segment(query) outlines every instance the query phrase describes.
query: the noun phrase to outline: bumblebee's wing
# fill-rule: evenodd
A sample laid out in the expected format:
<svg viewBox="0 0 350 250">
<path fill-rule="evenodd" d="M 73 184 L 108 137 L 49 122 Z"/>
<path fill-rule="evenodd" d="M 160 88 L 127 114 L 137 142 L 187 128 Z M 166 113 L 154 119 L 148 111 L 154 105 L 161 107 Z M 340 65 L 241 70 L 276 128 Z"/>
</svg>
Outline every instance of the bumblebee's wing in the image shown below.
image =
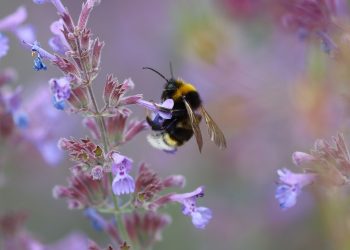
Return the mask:
<svg viewBox="0 0 350 250">
<path fill-rule="evenodd" d="M 226 147 L 226 141 L 225 137 L 223 133 L 216 123 L 213 120 L 204 108 L 205 107 L 201 106 L 201 112 L 204 117 L 206 123 L 208 127 L 208 129 L 209 135 L 212 141 L 221 149 L 227 148 Z"/>
<path fill-rule="evenodd" d="M 196 116 L 192 109 L 191 108 L 188 102 L 184 99 L 183 98 L 188 115 L 190 119 L 191 125 L 196 139 L 199 150 L 201 152 L 203 144 L 202 136 L 201 133 L 199 125 L 199 121 Z"/>
</svg>

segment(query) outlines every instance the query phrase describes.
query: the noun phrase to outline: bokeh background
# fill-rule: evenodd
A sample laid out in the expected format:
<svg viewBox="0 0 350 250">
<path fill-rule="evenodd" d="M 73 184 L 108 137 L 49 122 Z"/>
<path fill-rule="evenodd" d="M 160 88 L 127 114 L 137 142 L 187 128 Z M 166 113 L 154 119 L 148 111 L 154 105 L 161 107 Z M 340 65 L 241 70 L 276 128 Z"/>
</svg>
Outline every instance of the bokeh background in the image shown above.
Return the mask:
<svg viewBox="0 0 350 250">
<path fill-rule="evenodd" d="M 103 0 L 94 10 L 88 25 L 93 33 L 106 43 L 103 52 L 101 73 L 94 86 L 97 93 L 101 93 L 106 74 L 112 73 L 120 79 L 131 77 L 136 85 L 134 93 L 141 93 L 150 100 L 159 100 L 163 84 L 162 79 L 151 72 L 142 70 L 144 66 L 154 67 L 166 76 L 170 76 L 169 61 L 173 64 L 175 74 L 197 86 L 206 108 L 225 133 L 228 143 L 226 151 L 220 151 L 209 139 L 202 124 L 205 144 L 201 155 L 193 139 L 174 154 L 167 154 L 150 147 L 146 140 L 147 131 L 122 149 L 122 153 L 132 158 L 135 162 L 146 161 L 163 176 L 177 173 L 187 177 L 186 190 L 190 191 L 200 185 L 206 185 L 206 195 L 198 204 L 212 208 L 214 217 L 204 231 L 195 229 L 188 218 L 183 216 L 178 205 L 168 206 L 167 210 L 173 217 L 173 223 L 163 232 L 163 241 L 156 245 L 154 249 L 249 250 L 339 249 L 335 241 L 336 227 L 326 205 L 309 191 L 303 192 L 296 206 L 283 212 L 274 198 L 278 168 L 287 167 L 299 171 L 291 162 L 291 154 L 295 151 L 309 151 L 317 138 L 329 138 L 341 131 L 350 143 L 348 104 L 350 90 L 347 57 L 340 60 L 322 50 L 320 41 L 315 37 L 305 40 L 300 39 L 296 33 L 283 27 L 281 20 L 283 13 L 276 1 L 222 0 L 137 1 Z M 46 243 L 54 242 L 73 231 L 86 232 L 89 237 L 104 245 L 108 243 L 103 234 L 93 230 L 80 211 L 68 210 L 64 201 L 52 199 L 51 189 L 55 184 L 65 184 L 71 164 L 66 157 L 55 167 L 50 167 L 37 151 L 26 145 L 0 141 L 0 157 L 2 161 L 2 185 L 0 189 L 0 213 L 21 210 L 27 211 L 30 216 L 26 225 L 35 237 Z M 15 37 L 10 35 L 11 48 L 7 56 L 0 61 L 0 68 L 12 66 L 18 71 L 18 84 L 23 86 L 24 104 L 43 97 L 39 87 L 48 87 L 48 79 L 62 75 L 53 66 L 44 72 L 33 72 L 30 52 L 24 49 Z M 48 27 L 57 17 L 52 4 L 36 5 L 29 0 L 0 0 L 0 17 L 7 15 L 21 5 L 25 5 L 29 14 L 27 22 L 34 25 L 38 39 L 44 48 L 48 48 L 47 41 L 51 35 Z M 81 128 L 79 116 L 60 113 L 54 117 L 54 122 L 49 123 L 54 138 L 85 135 L 89 132 Z M 64 2 L 74 17 L 78 17 L 82 1 L 71 1 Z M 135 107 L 135 117 L 142 118 L 145 114 L 144 110 Z M 47 125 L 47 119 L 38 120 Z M 33 108 L 33 114 L 41 111 Z M 345 216 L 344 221 L 348 223 L 350 219 Z"/>
</svg>

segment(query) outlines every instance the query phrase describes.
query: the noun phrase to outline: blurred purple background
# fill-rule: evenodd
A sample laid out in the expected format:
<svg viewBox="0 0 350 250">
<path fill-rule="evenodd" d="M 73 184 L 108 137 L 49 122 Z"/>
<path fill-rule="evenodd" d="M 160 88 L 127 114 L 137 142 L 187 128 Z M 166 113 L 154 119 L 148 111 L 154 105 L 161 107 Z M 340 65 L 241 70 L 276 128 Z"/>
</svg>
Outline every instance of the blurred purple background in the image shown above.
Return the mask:
<svg viewBox="0 0 350 250">
<path fill-rule="evenodd" d="M 103 50 L 101 73 L 93 86 L 97 93 L 101 94 L 106 74 L 112 73 L 120 80 L 131 77 L 136 85 L 134 93 L 143 93 L 146 99 L 159 101 L 163 83 L 161 78 L 151 72 L 142 70 L 144 66 L 153 67 L 169 77 L 169 60 L 173 65 L 175 75 L 195 85 L 201 94 L 206 108 L 225 133 L 228 140 L 228 148 L 222 152 L 211 142 L 206 134 L 206 127 L 202 125 L 205 142 L 202 155 L 198 151 L 193 139 L 174 154 L 166 154 L 150 147 L 145 139 L 147 133 L 143 133 L 121 151 L 138 162 L 146 161 L 163 176 L 175 173 L 185 175 L 187 179 L 186 190 L 191 190 L 200 185 L 206 185 L 206 195 L 199 203 L 211 208 L 214 216 L 207 228 L 203 231 L 194 229 L 189 220 L 182 215 L 178 206 L 169 206 L 168 210 L 173 217 L 173 224 L 165 230 L 162 241 L 154 249 L 246 250 L 251 249 L 267 250 L 280 249 L 336 249 L 326 208 L 308 192 L 303 193 L 294 208 L 282 212 L 274 198 L 277 177 L 276 169 L 286 166 L 298 172 L 298 168 L 292 166 L 291 153 L 298 150 L 308 152 L 317 138 L 329 138 L 340 130 L 348 139 L 348 106 L 346 96 L 347 75 L 342 73 L 346 60 L 339 65 L 328 55 L 322 51 L 318 40 L 305 41 L 299 40 L 296 33 L 286 31 L 281 24 L 279 7 L 270 1 L 197 0 L 185 1 L 112 1 L 102 0 L 101 4 L 95 8 L 88 25 L 94 34 L 107 43 Z M 73 230 L 87 232 L 92 239 L 106 243 L 103 235 L 93 231 L 81 212 L 68 210 L 64 201 L 52 199 L 51 190 L 55 184 L 66 184 L 70 163 L 64 159 L 57 168 L 48 167 L 37 152 L 25 146 L 7 145 L 0 141 L 1 157 L 7 156 L 5 171 L 6 184 L 0 188 L 0 213 L 15 210 L 26 210 L 30 215 L 27 226 L 34 235 L 45 242 L 54 242 Z M 47 86 L 49 78 L 61 76 L 59 71 L 49 65 L 46 72 L 33 72 L 32 67 L 32 57 L 14 37 L 10 35 L 11 47 L 7 56 L 0 61 L 1 69 L 12 65 L 18 72 L 18 83 L 23 86 L 24 103 L 29 103 L 40 86 Z M 28 22 L 35 26 L 37 37 L 43 48 L 49 48 L 47 42 L 50 36 L 49 26 L 57 17 L 53 6 L 49 4 L 38 6 L 27 0 L 14 0 L 0 2 L 0 17 L 7 15 L 21 5 L 26 5 L 28 12 Z M 53 137 L 83 136 L 89 132 L 81 129 L 79 117 L 62 113 L 54 124 L 49 125 L 55 132 Z M 68 1 L 63 1 L 74 17 L 78 16 L 82 1 Z M 135 117 L 144 117 L 145 111 L 135 106 Z"/>
</svg>

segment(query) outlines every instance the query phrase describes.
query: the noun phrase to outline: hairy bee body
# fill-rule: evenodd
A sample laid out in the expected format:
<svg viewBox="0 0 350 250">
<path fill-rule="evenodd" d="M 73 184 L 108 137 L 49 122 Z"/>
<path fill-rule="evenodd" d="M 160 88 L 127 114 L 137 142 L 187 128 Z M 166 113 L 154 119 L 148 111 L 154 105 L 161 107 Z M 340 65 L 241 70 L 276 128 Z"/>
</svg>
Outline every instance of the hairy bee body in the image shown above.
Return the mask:
<svg viewBox="0 0 350 250">
<path fill-rule="evenodd" d="M 174 105 L 172 109 L 172 117 L 169 119 L 164 119 L 157 115 L 152 119 L 148 116 L 146 120 L 151 127 L 154 133 L 148 136 L 148 140 L 152 146 L 165 151 L 172 152 L 176 151 L 177 147 L 181 146 L 195 135 L 199 149 L 201 152 L 202 144 L 202 138 L 198 123 L 202 120 L 202 115 L 204 116 L 212 140 L 221 148 L 226 147 L 226 142 L 222 133 L 202 106 L 202 101 L 199 94 L 193 85 L 182 80 L 173 78 L 167 79 L 157 71 L 151 68 L 147 68 L 157 73 L 165 79 L 166 81 L 161 97 L 162 101 L 169 99 L 174 100 Z"/>
</svg>

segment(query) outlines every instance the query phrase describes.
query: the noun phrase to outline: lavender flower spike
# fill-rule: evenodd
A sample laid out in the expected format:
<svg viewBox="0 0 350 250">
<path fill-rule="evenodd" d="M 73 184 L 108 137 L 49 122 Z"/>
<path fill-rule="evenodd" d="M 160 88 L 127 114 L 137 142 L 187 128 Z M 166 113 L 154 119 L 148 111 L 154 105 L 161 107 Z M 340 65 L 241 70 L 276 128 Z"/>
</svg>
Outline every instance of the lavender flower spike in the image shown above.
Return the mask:
<svg viewBox="0 0 350 250">
<path fill-rule="evenodd" d="M 183 194 L 175 194 L 170 196 L 169 199 L 173 201 L 177 201 L 183 205 L 183 207 L 182 211 L 184 215 L 193 217 L 192 218 L 192 222 L 195 227 L 199 229 L 204 229 L 209 222 L 212 217 L 212 213 L 210 209 L 205 207 L 198 207 L 196 206 L 196 202 L 197 198 L 205 196 L 204 195 L 204 187 L 201 186 L 192 192 Z"/>
<path fill-rule="evenodd" d="M 303 187 L 311 184 L 315 180 L 316 176 L 315 174 L 307 173 L 300 174 L 294 173 L 289 170 L 285 168 L 284 169 L 280 169 L 276 172 L 279 176 L 279 181 L 280 183 L 277 188 L 275 194 L 275 198 L 279 201 L 280 207 L 284 210 L 288 208 L 293 207 L 296 203 L 298 195 L 300 194 Z"/>
<path fill-rule="evenodd" d="M 128 174 L 131 170 L 132 166 L 132 160 L 116 152 L 112 152 L 111 156 L 113 160 L 112 169 L 112 171 L 115 176 L 112 183 L 112 188 L 113 192 L 115 195 L 119 195 L 133 193 L 135 189 L 135 182 L 133 178 Z"/>
</svg>

